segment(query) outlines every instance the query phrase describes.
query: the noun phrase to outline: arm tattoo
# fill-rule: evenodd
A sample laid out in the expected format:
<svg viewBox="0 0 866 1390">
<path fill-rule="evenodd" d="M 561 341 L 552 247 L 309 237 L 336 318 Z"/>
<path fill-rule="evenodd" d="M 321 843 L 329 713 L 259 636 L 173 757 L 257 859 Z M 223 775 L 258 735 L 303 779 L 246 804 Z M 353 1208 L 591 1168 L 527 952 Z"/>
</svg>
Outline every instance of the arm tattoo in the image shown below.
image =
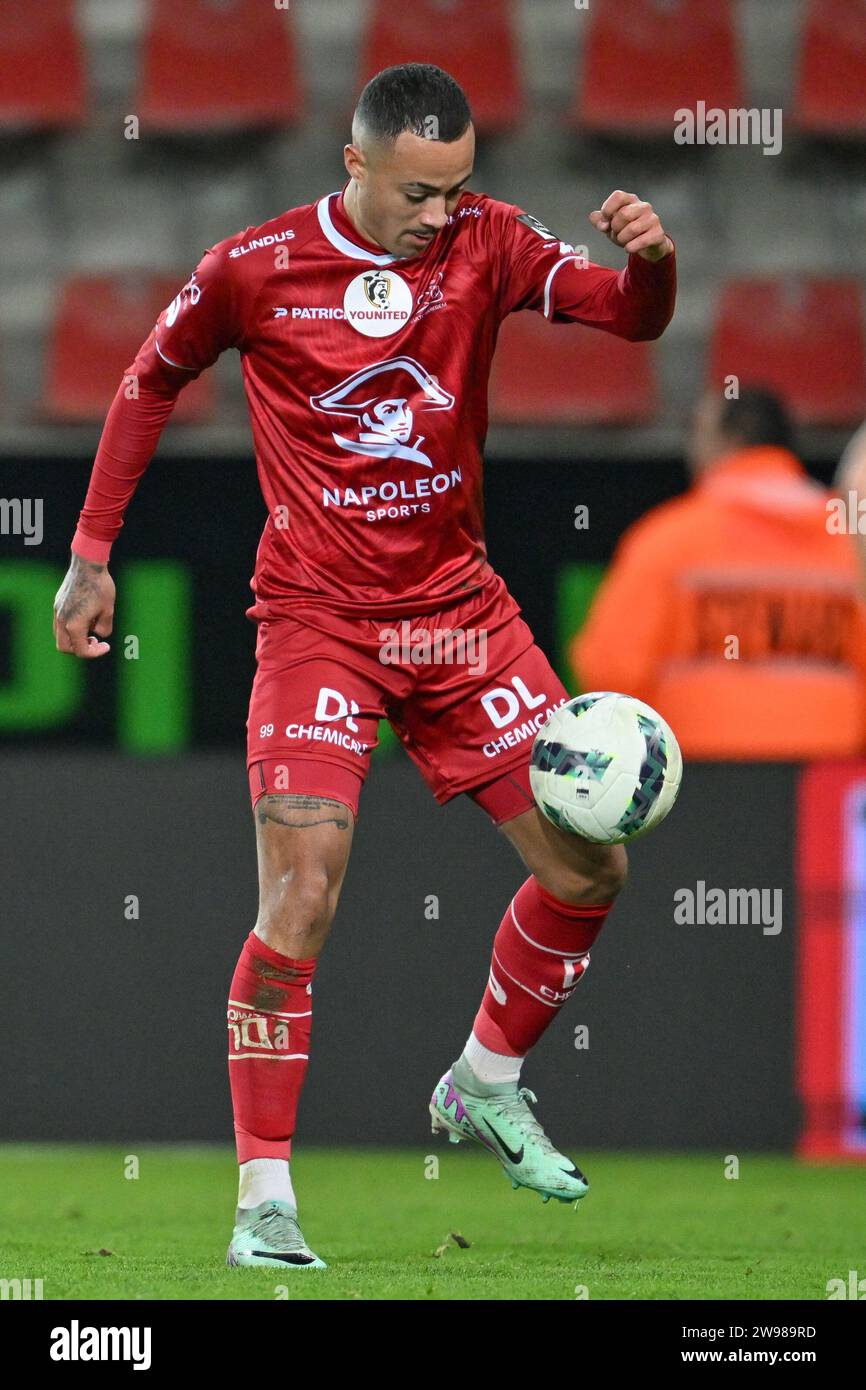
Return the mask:
<svg viewBox="0 0 866 1390">
<path fill-rule="evenodd" d="M 307 794 L 283 795 L 274 794 L 261 797 L 256 806 L 256 815 L 260 825 L 270 821 L 289 828 L 310 828 L 332 822 L 338 829 L 349 829 L 348 811 L 344 804 L 334 799 Z"/>
</svg>

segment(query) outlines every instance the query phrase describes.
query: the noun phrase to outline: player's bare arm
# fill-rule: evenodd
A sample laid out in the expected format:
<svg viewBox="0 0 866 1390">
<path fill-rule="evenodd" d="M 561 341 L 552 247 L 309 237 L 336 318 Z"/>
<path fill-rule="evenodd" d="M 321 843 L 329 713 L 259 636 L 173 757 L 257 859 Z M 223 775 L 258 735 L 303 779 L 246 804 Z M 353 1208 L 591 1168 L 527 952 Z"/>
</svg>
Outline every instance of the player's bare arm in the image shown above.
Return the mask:
<svg viewBox="0 0 866 1390">
<path fill-rule="evenodd" d="M 89 561 L 73 552 L 69 568 L 55 599 L 54 612 L 54 628 L 57 650 L 87 659 L 105 655 L 110 649 L 110 644 L 103 639 L 112 633 L 115 598 L 115 586 L 106 564 Z"/>
<path fill-rule="evenodd" d="M 596 229 L 606 235 L 616 245 L 651 262 L 659 261 L 673 252 L 673 243 L 665 232 L 658 214 L 649 202 L 643 201 L 635 194 L 616 189 L 604 202 L 600 208 L 589 213 L 589 220 Z"/>
</svg>

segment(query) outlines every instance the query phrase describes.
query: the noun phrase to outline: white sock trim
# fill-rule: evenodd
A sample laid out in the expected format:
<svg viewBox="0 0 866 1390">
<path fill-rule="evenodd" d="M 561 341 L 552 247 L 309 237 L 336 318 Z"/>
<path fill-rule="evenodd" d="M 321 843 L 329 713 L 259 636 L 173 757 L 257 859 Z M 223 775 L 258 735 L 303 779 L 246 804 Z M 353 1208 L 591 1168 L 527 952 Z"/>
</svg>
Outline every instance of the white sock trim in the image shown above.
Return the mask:
<svg viewBox="0 0 866 1390">
<path fill-rule="evenodd" d="M 483 1045 L 472 1031 L 464 1049 L 464 1055 L 470 1067 L 479 1080 L 487 1084 L 497 1084 L 519 1080 L 521 1067 L 525 1058 L 496 1053 Z"/>
</svg>

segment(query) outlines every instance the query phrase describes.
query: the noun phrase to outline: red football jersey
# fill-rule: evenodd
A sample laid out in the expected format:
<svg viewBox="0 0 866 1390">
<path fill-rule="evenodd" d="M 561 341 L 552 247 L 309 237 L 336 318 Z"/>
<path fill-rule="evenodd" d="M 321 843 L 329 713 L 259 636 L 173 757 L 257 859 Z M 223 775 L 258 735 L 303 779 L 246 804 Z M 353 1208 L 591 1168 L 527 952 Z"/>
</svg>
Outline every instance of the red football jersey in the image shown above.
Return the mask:
<svg viewBox="0 0 866 1390">
<path fill-rule="evenodd" d="M 482 458 L 488 423 L 488 379 L 500 323 L 512 311 L 532 308 L 555 322 L 579 321 L 631 339 L 658 337 L 672 316 L 676 274 L 673 254 L 653 264 L 633 254 L 621 273 L 591 263 L 517 206 L 465 191 L 447 224 L 417 257 L 395 258 L 359 235 L 343 209 L 343 189 L 229 238 L 207 251 L 189 281 L 162 314 L 126 375 L 137 381 L 137 396 L 122 384 L 107 419 L 73 547 L 91 560 L 106 560 L 127 504 L 180 389 L 228 348 L 238 349 L 251 421 L 259 479 L 268 511 L 252 582 L 255 617 L 277 616 L 309 603 L 341 614 L 394 615 L 431 612 L 478 589 L 490 575 L 483 527 Z"/>
</svg>

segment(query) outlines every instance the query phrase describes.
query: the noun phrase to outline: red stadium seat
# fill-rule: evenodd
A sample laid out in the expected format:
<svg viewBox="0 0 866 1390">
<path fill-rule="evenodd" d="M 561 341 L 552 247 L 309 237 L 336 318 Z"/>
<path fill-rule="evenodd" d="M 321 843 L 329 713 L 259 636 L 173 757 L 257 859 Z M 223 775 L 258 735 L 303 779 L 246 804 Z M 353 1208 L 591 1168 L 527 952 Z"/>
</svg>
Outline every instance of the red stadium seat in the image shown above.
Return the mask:
<svg viewBox="0 0 866 1390">
<path fill-rule="evenodd" d="M 241 128 L 280 127 L 299 119 L 302 101 L 293 36 L 285 9 L 257 0 L 150 0 L 149 22 L 144 44 L 143 67 L 136 111 L 140 112 L 142 127 L 162 134 L 181 135 Z"/>
<path fill-rule="evenodd" d="M 21 129 L 74 127 L 82 123 L 85 113 L 85 82 L 80 42 L 75 22 L 74 0 L 40 0 L 36 3 L 12 3 L 8 0 L 0 6 L 0 127 Z"/>
<path fill-rule="evenodd" d="M 681 108 L 695 109 L 699 99 L 708 107 L 726 108 L 743 106 L 743 87 L 739 49 L 730 0 L 616 0 L 612 3 L 591 5 L 586 17 L 588 27 L 584 52 L 582 85 L 576 88 L 571 114 L 572 124 L 587 130 L 630 136 L 671 135 L 675 111 Z"/>
<path fill-rule="evenodd" d="M 728 375 L 736 375 L 742 384 L 764 385 L 780 391 L 801 423 L 829 425 L 855 424 L 866 414 L 866 344 L 860 285 L 854 278 L 769 278 L 732 280 L 723 292 L 712 339 L 709 370 L 710 382 L 718 387 Z"/>
<path fill-rule="evenodd" d="M 650 422 L 657 410 L 658 394 L 653 359 L 648 342 L 630 342 L 580 324 L 552 324 L 535 312 L 523 312 L 509 316 L 502 325 L 491 380 L 491 419 L 494 424 L 572 425 Z"/>
<path fill-rule="evenodd" d="M 866 0 L 813 0 L 803 29 L 796 97 L 795 121 L 801 129 L 811 134 L 866 138 Z"/>
<path fill-rule="evenodd" d="M 102 420 L 126 371 L 162 311 L 184 283 L 184 277 L 149 276 L 138 274 L 131 276 L 75 276 L 63 285 L 48 349 L 45 407 L 51 418 L 71 423 Z M 190 383 L 181 393 L 171 419 L 190 424 L 204 423 L 213 411 L 213 377 L 205 376 Z"/>
<path fill-rule="evenodd" d="M 494 134 L 514 128 L 522 117 L 523 93 L 514 23 L 514 0 L 420 0 L 401 5 L 391 0 L 375 0 L 362 44 L 361 86 L 384 67 L 415 61 L 433 63 L 447 70 L 466 91 L 478 133 Z"/>
</svg>

